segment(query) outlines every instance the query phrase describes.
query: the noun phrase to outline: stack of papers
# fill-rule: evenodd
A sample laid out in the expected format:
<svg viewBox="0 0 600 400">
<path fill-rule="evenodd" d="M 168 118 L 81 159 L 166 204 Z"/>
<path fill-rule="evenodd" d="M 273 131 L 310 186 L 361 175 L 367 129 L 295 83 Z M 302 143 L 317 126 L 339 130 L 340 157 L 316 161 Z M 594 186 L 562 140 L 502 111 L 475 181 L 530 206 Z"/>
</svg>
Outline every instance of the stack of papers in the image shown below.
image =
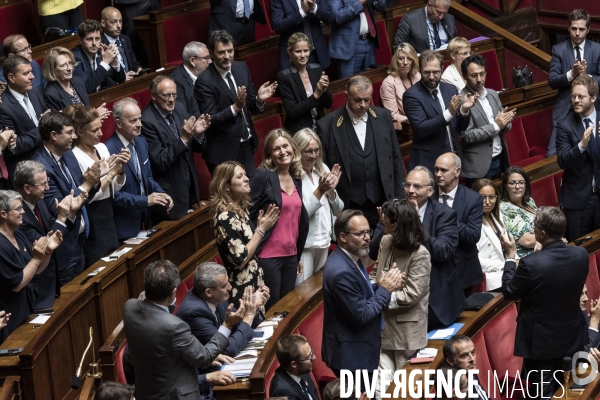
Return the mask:
<svg viewBox="0 0 600 400">
<path fill-rule="evenodd" d="M 235 363 L 231 364 L 225 364 L 222 368 L 222 370 L 231 372 L 236 378 L 248 377 L 250 374 L 257 360 L 257 357 L 251 357 L 253 358 L 238 359 Z"/>
<path fill-rule="evenodd" d="M 416 357 L 420 358 L 421 357 L 434 357 L 434 359 L 437 355 L 438 351 L 436 348 L 424 348 L 420 350 L 417 353 Z"/>
</svg>

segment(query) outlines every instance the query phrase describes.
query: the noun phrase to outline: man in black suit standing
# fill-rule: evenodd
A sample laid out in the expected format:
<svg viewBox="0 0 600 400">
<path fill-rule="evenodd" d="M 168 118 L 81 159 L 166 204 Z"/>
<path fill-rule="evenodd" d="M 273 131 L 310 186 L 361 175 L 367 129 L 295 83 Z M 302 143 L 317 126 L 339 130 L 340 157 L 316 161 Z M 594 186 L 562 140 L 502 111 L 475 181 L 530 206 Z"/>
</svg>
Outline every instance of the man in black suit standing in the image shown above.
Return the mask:
<svg viewBox="0 0 600 400">
<path fill-rule="evenodd" d="M 126 80 L 129 80 L 138 75 L 142 68 L 135 55 L 129 37 L 121 33 L 123 22 L 121 14 L 119 10 L 113 7 L 105 7 L 101 13 L 101 22 L 104 32 L 102 36 L 102 43 L 108 46 L 115 43 L 117 47 L 118 53 L 117 57 L 121 66 L 124 70 L 126 74 Z"/>
<path fill-rule="evenodd" d="M 431 198 L 434 184 L 434 176 L 428 169 L 422 166 L 416 166 L 407 176 L 404 184 L 406 199 L 415 205 L 428 237 L 426 246 L 431 256 L 430 293 L 428 319 L 428 331 L 453 324 L 463 310 L 466 304 L 458 273 L 455 264 L 455 255 L 459 240 L 456 211 Z"/>
<path fill-rule="evenodd" d="M 152 100 L 142 111 L 142 134 L 147 140 L 150 157 L 150 162 L 155 180 L 166 193 L 172 198 L 174 205 L 170 212 L 163 206 L 153 207 L 151 211 L 153 224 L 156 224 L 166 219 L 175 220 L 185 216 L 190 208 L 196 208 L 199 201 L 198 177 L 194 162 L 193 152 L 202 152 L 206 146 L 204 132 L 210 125 L 210 117 L 203 115 L 198 119 L 189 115 L 181 105 L 176 103 L 177 94 L 175 82 L 167 76 L 159 75 L 152 82 L 150 89 Z"/>
<path fill-rule="evenodd" d="M 313 368 L 313 362 L 316 358 L 307 339 L 303 336 L 295 334 L 287 334 L 280 338 L 277 344 L 276 353 L 280 365 L 275 372 L 270 385 L 270 391 L 269 393 L 271 397 L 284 397 L 290 400 L 307 400 L 309 397 L 315 400 L 319 399 L 313 380 L 309 374 Z"/>
<path fill-rule="evenodd" d="M 209 34 L 219 30 L 223 30 L 229 32 L 233 38 L 235 46 L 239 46 L 250 43 L 255 42 L 255 22 L 262 24 L 266 24 L 266 17 L 262 6 L 262 2 L 258 0 L 210 0 L 210 11 Z"/>
<path fill-rule="evenodd" d="M 458 183 L 461 170 L 461 160 L 455 153 L 445 153 L 436 159 L 435 168 L 435 178 L 438 185 L 432 198 L 448 206 L 457 212 L 457 218 L 459 241 L 455 256 L 455 264 L 465 297 L 469 296 L 473 287 L 483 281 L 483 275 L 478 255 L 477 243 L 481 234 L 483 211 L 483 201 L 479 194 Z"/>
<path fill-rule="evenodd" d="M 116 43 L 114 43 L 109 46 L 101 43 L 102 30 L 102 25 L 97 21 L 88 19 L 80 24 L 78 28 L 78 35 L 80 38 L 80 44 L 71 50 L 78 64 L 75 68 L 74 75 L 78 75 L 85 84 L 87 93 L 93 93 L 100 89 L 112 86 L 118 83 L 125 82 L 126 76 L 124 69 L 122 69 L 117 56 L 118 50 Z"/>
<path fill-rule="evenodd" d="M 207 44 L 213 63 L 196 79 L 194 94 L 200 113 L 210 115 L 211 127 L 206 133 L 207 141 L 207 148 L 203 155 L 211 173 L 217 165 L 224 161 L 238 161 L 243 165 L 248 176 L 254 171 L 254 152 L 258 145 L 258 138 L 250 115 L 264 112 L 265 101 L 273 95 L 277 87 L 277 82 L 270 83 L 266 82 L 256 91 L 248 68 L 244 62 L 234 61 L 234 43 L 233 38 L 228 32 L 220 30 L 212 33 Z"/>
<path fill-rule="evenodd" d="M 589 258 L 587 251 L 583 248 L 575 246 L 569 246 L 561 240 L 566 227 L 566 218 L 563 212 L 555 207 L 539 207 L 534 222 L 534 230 L 536 241 L 542 245 L 542 249 L 520 259 L 517 269 L 515 261 L 515 241 L 511 234 L 510 239 L 501 238 L 507 254 L 502 281 L 502 293 L 507 300 L 520 300 L 520 305 L 515 338 L 514 355 L 524 358 L 522 376 L 527 375 L 528 383 L 537 389 L 538 398 L 551 398 L 558 388 L 555 378 L 562 380 L 562 370 L 556 377 L 554 373 L 562 369 L 563 357 L 571 357 L 588 343 L 589 338 L 584 317 L 579 307 L 581 293 L 588 274 Z"/>
<path fill-rule="evenodd" d="M 370 79 L 360 75 L 356 75 L 348 80 L 346 91 L 347 104 L 329 114 L 317 122 L 317 131 L 323 143 L 324 162 L 331 168 L 336 164 L 341 165 L 342 175 L 336 189 L 346 208 L 362 210 L 373 229 L 379 220 L 377 209 L 384 201 L 404 197 L 402 186 L 404 179 L 403 167 L 398 142 L 389 110 L 370 105 L 373 89 Z"/>
<path fill-rule="evenodd" d="M 201 42 L 193 41 L 184 46 L 182 57 L 183 63 L 173 70 L 170 76 L 175 82 L 177 86 L 177 102 L 183 106 L 187 110 L 188 114 L 198 118 L 200 114 L 198 107 L 198 103 L 194 97 L 194 87 L 197 77 L 212 63 L 207 46 Z"/>
</svg>

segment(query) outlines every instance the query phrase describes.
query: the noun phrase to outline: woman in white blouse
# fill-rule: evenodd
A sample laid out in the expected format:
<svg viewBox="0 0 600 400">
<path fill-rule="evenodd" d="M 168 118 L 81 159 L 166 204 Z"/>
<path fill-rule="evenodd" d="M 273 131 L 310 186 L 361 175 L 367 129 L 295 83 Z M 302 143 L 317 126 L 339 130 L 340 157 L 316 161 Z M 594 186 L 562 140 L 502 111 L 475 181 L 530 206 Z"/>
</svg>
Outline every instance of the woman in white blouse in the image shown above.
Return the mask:
<svg viewBox="0 0 600 400">
<path fill-rule="evenodd" d="M 486 291 L 499 290 L 502 285 L 502 277 L 505 260 L 500 237 L 507 234 L 499 214 L 500 204 L 499 191 L 494 183 L 488 179 L 478 179 L 471 188 L 483 197 L 483 221 L 480 239 L 477 245 L 479 258 L 482 269 L 486 277 Z"/>
<path fill-rule="evenodd" d="M 441 81 L 455 85 L 460 93 L 466 84 L 461 71 L 461 65 L 464 59 L 465 59 L 471 55 L 471 44 L 465 37 L 454 37 L 449 43 L 447 49 L 448 54 L 450 54 L 453 62 L 445 69 L 441 77 Z"/>
<path fill-rule="evenodd" d="M 100 188 L 86 207 L 89 224 L 89 232 L 84 248 L 86 268 L 119 247 L 114 220 L 112 202 L 114 191 L 120 190 L 125 182 L 125 166 L 129 159 L 129 151 L 124 149 L 121 154 L 111 156 L 106 146 L 100 142 L 102 135 L 102 124 L 98 113 L 94 108 L 81 105 L 70 105 L 63 111 L 73 119 L 77 142 L 72 151 L 76 158 L 83 173 L 97 161 L 103 161 L 101 172 Z"/>
<path fill-rule="evenodd" d="M 293 138 L 300 149 L 303 172 L 302 185 L 302 199 L 309 216 L 309 230 L 301 260 L 304 268 L 302 274 L 296 279 L 296 285 L 307 279 L 315 272 L 324 266 L 327 257 L 332 235 L 334 218 L 343 210 L 344 205 L 335 190 L 342 172 L 338 164 L 334 165 L 331 172 L 323 162 L 321 141 L 314 131 L 308 127 L 297 132 Z"/>
</svg>

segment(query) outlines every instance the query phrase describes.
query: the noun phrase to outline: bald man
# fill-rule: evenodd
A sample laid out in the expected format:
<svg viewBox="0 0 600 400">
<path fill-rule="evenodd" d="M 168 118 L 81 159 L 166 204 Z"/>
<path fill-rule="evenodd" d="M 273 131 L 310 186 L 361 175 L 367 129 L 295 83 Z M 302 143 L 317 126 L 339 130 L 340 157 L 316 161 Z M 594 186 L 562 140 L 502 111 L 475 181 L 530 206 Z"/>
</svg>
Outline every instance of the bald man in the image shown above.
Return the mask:
<svg viewBox="0 0 600 400">
<path fill-rule="evenodd" d="M 118 57 L 119 62 L 126 73 L 127 81 L 138 75 L 142 68 L 135 55 L 129 38 L 121 33 L 123 28 L 123 19 L 119 10 L 113 7 L 105 7 L 101 13 L 101 22 L 104 32 L 102 36 L 102 43 L 109 45 L 115 42 L 119 51 Z"/>
</svg>

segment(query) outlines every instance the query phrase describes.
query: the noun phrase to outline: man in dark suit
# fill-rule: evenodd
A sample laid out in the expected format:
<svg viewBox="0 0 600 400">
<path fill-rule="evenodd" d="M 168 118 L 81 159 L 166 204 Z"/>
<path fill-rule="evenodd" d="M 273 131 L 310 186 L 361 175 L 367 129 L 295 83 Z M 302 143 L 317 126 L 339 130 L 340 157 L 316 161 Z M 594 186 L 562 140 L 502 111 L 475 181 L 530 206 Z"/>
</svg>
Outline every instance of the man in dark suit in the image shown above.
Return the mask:
<svg viewBox="0 0 600 400">
<path fill-rule="evenodd" d="M 114 43 L 116 44 L 118 52 L 117 56 L 120 64 L 126 74 L 126 80 L 129 80 L 138 75 L 142 68 L 135 55 L 129 37 L 121 33 L 123 22 L 121 14 L 118 9 L 111 7 L 107 7 L 102 10 L 101 17 L 101 24 L 103 28 L 102 43 L 108 46 Z"/>
<path fill-rule="evenodd" d="M 568 16 L 568 27 L 570 39 L 553 46 L 549 74 L 549 85 L 554 89 L 558 90 L 553 110 L 553 129 L 548 150 L 547 157 L 555 155 L 557 151 L 556 144 L 556 138 L 558 123 L 566 117 L 571 108 L 571 82 L 580 75 L 590 75 L 600 84 L 600 44 L 586 38 L 590 29 L 591 17 L 585 10 L 575 9 Z"/>
<path fill-rule="evenodd" d="M 375 12 L 383 12 L 386 8 L 386 0 L 332 0 L 329 7 L 331 14 L 331 33 L 329 43 L 329 56 L 339 60 L 339 79 L 351 76 L 369 68 L 376 63 L 375 50 L 379 45 L 379 39 L 376 27 Z"/>
<path fill-rule="evenodd" d="M 258 138 L 252 121 L 251 114 L 263 113 L 265 101 L 273 95 L 277 87 L 277 82 L 270 84 L 266 82 L 256 92 L 248 67 L 242 62 L 234 61 L 234 46 L 233 37 L 225 31 L 214 31 L 209 38 L 208 47 L 213 63 L 196 79 L 194 94 L 200 113 L 210 115 L 211 127 L 206 133 L 207 141 L 207 148 L 203 155 L 211 174 L 215 167 L 224 161 L 239 161 L 243 166 L 249 176 L 254 169 L 254 152 L 258 147 Z"/>
<path fill-rule="evenodd" d="M 32 82 L 32 86 L 42 91 L 45 86 L 46 82 L 43 76 L 42 69 L 38 62 L 32 58 L 32 52 L 31 45 L 23 35 L 19 34 L 13 34 L 15 35 L 10 35 L 5 38 L 3 44 L 3 50 L 4 54 L 7 59 L 11 56 L 16 55 L 24 57 L 28 60 L 31 65 L 32 71 L 34 77 Z M 0 76 L 0 81 L 7 82 L 6 76 L 3 72 Z"/>
<path fill-rule="evenodd" d="M 319 398 L 313 381 L 309 373 L 312 372 L 313 362 L 316 358 L 307 340 L 304 336 L 293 334 L 286 334 L 277 341 L 276 354 L 280 365 L 275 372 L 270 385 L 269 397 L 283 397 L 289 400 L 305 400 L 309 398 L 316 400 Z"/>
<path fill-rule="evenodd" d="M 338 246 L 328 258 L 324 268 L 323 285 L 324 309 L 322 351 L 322 360 L 339 378 L 341 369 L 358 370 L 367 369 L 370 375 L 378 367 L 381 344 L 381 333 L 383 321 L 381 311 L 389 303 L 392 291 L 399 289 L 403 285 L 405 276 L 394 268 L 384 275 L 379 283 L 371 284 L 361 258 L 365 258 L 368 254 L 371 231 L 367 220 L 360 210 L 344 210 L 337 218 L 334 225 L 334 231 L 338 241 Z"/>
<path fill-rule="evenodd" d="M 255 22 L 262 24 L 266 24 L 266 17 L 261 2 L 257 0 L 210 0 L 210 10 L 209 33 L 211 36 L 214 31 L 223 30 L 229 32 L 233 37 L 235 46 L 239 46 L 250 43 L 255 42 Z"/>
<path fill-rule="evenodd" d="M 556 146 L 559 166 L 564 169 L 563 177 L 559 194 L 559 204 L 563 209 L 567 219 L 566 239 L 572 241 L 593 231 L 600 228 L 600 172 L 600 139 L 597 134 L 600 120 L 600 110 L 594 106 L 599 92 L 599 86 L 595 79 L 587 75 L 579 75 L 572 83 L 572 95 L 573 110 L 557 124 Z"/>
<path fill-rule="evenodd" d="M 0 127 L 12 129 L 17 136 L 15 147 L 9 146 L 3 153 L 10 176 L 13 176 L 16 164 L 20 161 L 31 159 L 32 155 L 42 142 L 38 130 L 39 118 L 47 108 L 42 94 L 39 89 L 33 87 L 33 77 L 31 64 L 26 58 L 17 55 L 7 58 L 3 66 L 3 70 L 8 83 L 8 88 L 2 95 L 2 105 L 0 109 Z"/>
<path fill-rule="evenodd" d="M 459 136 L 461 132 L 467 129 L 470 121 L 470 109 L 475 104 L 477 96 L 470 93 L 466 94 L 462 99 L 455 86 L 441 81 L 441 74 L 443 66 L 443 57 L 437 52 L 426 50 L 420 56 L 420 63 L 421 81 L 409 88 L 403 95 L 404 109 L 409 120 L 414 133 L 409 162 L 408 171 L 412 170 L 415 166 L 420 165 L 433 170 L 435 161 L 442 153 L 451 152 L 455 153 L 462 157 L 462 153 Z"/>
<path fill-rule="evenodd" d="M 329 25 L 331 22 L 331 14 L 327 2 L 323 0 L 302 0 L 300 3 L 295 0 L 271 0 L 271 12 L 274 30 L 280 35 L 279 46 L 279 71 L 289 67 L 290 63 L 290 59 L 287 48 L 288 46 L 288 40 L 293 33 L 300 32 L 305 33 L 309 38 L 311 49 L 309 63 L 319 63 L 322 69 L 326 69 L 330 64 L 330 60 L 326 43 L 322 31 L 321 22 Z"/>
<path fill-rule="evenodd" d="M 394 42 L 392 47 L 394 52 L 400 43 L 410 43 L 415 49 L 417 53 L 421 53 L 425 50 L 434 50 L 448 44 L 452 38 L 457 37 L 455 18 L 448 12 L 452 2 L 451 0 L 429 0 L 425 8 L 412 11 L 403 15 L 395 35 Z"/>
<path fill-rule="evenodd" d="M 75 68 L 74 75 L 79 76 L 85 84 L 87 93 L 93 93 L 100 89 L 112 86 L 116 84 L 125 82 L 126 76 L 124 69 L 120 65 L 117 55 L 118 51 L 117 45 L 114 43 L 109 46 L 101 43 L 102 27 L 98 21 L 88 19 L 80 24 L 78 28 L 78 34 L 80 38 L 80 44 L 71 50 L 78 64 Z"/>
<path fill-rule="evenodd" d="M 566 218 L 562 211 L 555 207 L 541 207 L 537 210 L 534 225 L 535 238 L 542 246 L 542 250 L 521 258 L 517 269 L 515 261 L 515 241 L 511 234 L 508 242 L 502 238 L 507 255 L 502 281 L 502 293 L 507 300 L 520 300 L 514 349 L 514 355 L 524 358 L 522 376 L 527 376 L 528 383 L 536 389 L 539 398 L 551 398 L 558 388 L 555 378 L 562 380 L 562 370 L 556 377 L 554 373 L 562 369 L 563 357 L 571 357 L 585 346 L 589 339 L 585 320 L 579 307 L 579 299 L 588 274 L 589 255 L 584 248 L 567 245 L 561 240 L 566 227 Z M 564 272 L 568 265 L 568 273 Z"/>
<path fill-rule="evenodd" d="M 27 237 L 31 244 L 51 231 L 60 231 L 64 238 L 73 228 L 77 213 L 85 201 L 86 196 L 81 194 L 74 198 L 70 194 L 64 197 L 57 206 L 57 217 L 53 217 L 44 202 L 45 192 L 48 187 L 48 179 L 45 166 L 37 161 L 23 161 L 17 164 L 14 178 L 15 186 L 22 197 L 24 210 L 23 221 L 19 228 Z M 31 281 L 37 286 L 38 295 L 33 305 L 33 310 L 50 309 L 53 305 L 55 294 L 60 294 L 57 276 L 57 263 L 68 262 L 68 260 L 58 259 L 56 251 L 51 257 L 49 265 L 40 273 L 35 275 Z"/>
<path fill-rule="evenodd" d="M 516 109 L 511 110 L 503 109 L 497 92 L 492 89 L 485 88 L 486 76 L 486 59 L 480 55 L 472 55 L 463 61 L 461 66 L 462 74 L 466 81 L 466 85 L 460 95 L 465 96 L 470 93 L 480 95 L 471 110 L 471 120 L 467 129 L 461 133 L 461 146 L 463 151 L 462 170 L 462 175 L 467 178 L 467 186 L 471 187 L 475 180 L 480 178 L 495 179 L 510 166 L 508 150 L 504 135 L 512 129 L 512 121 L 516 113 Z"/>
<path fill-rule="evenodd" d="M 465 297 L 469 296 L 473 287 L 483 281 L 483 275 L 478 255 L 477 244 L 481 235 L 483 212 L 483 201 L 479 194 L 458 183 L 461 170 L 461 160 L 455 153 L 445 153 L 436 159 L 435 168 L 435 175 L 437 186 L 434 192 L 433 199 L 452 208 L 457 214 L 457 220 L 459 240 L 454 259 L 459 278 Z"/>
<path fill-rule="evenodd" d="M 184 48 L 182 56 L 183 63 L 173 70 L 170 76 L 175 82 L 177 87 L 177 103 L 181 104 L 191 116 L 198 118 L 200 114 L 198 107 L 198 103 L 194 97 L 194 87 L 197 77 L 212 63 L 207 46 L 201 42 L 193 41 L 187 44 Z"/>
<path fill-rule="evenodd" d="M 590 315 L 588 315 L 587 308 L 588 296 L 587 285 L 586 287 L 585 283 L 580 298 L 580 307 L 585 320 L 585 322 L 588 327 L 589 343 L 584 347 L 584 351 L 589 352 L 592 347 L 597 348 L 600 344 L 600 334 L 599 330 L 600 320 L 600 299 L 595 300 L 591 300 Z"/>
<path fill-rule="evenodd" d="M 321 138 L 323 145 L 324 161 L 331 169 L 336 163 L 341 166 L 342 174 L 336 190 L 347 208 L 358 209 L 363 211 L 372 229 L 377 224 L 379 217 L 376 207 L 380 206 L 384 201 L 404 197 L 402 186 L 404 178 L 402 161 L 398 142 L 389 111 L 380 107 L 369 106 L 373 89 L 369 79 L 363 76 L 357 75 L 348 80 L 346 92 L 347 105 L 332 112 L 317 122 L 317 132 Z"/>
<path fill-rule="evenodd" d="M 40 120 L 40 134 L 43 144 L 34 154 L 32 159 L 41 163 L 45 166 L 48 179 L 49 190 L 47 189 L 44 198 L 47 207 L 53 217 L 57 218 L 58 214 L 55 199 L 59 201 L 73 192 L 74 196 L 79 196 L 83 191 L 88 194 L 88 202 L 97 192 L 97 184 L 100 178 L 100 170 L 99 163 L 96 163 L 83 174 L 76 159 L 71 150 L 73 140 L 77 139 L 71 118 L 61 112 L 48 112 Z M 83 249 L 85 237 L 89 231 L 89 223 L 85 204 L 77 213 L 74 222 L 74 229 L 64 236 L 63 243 L 56 251 L 59 282 L 61 286 L 67 283 L 84 270 L 85 261 Z"/>
<path fill-rule="evenodd" d="M 426 246 L 431 256 L 430 293 L 428 319 L 428 331 L 453 324 L 464 308 L 466 304 L 458 273 L 455 264 L 455 256 L 459 241 L 459 237 L 456 211 L 430 198 L 433 194 L 434 176 L 426 167 L 416 166 L 407 176 L 405 184 L 406 199 L 415 204 L 428 237 Z"/>
<path fill-rule="evenodd" d="M 137 398 L 150 400 L 175 399 L 189 399 L 200 400 L 198 368 L 207 368 L 228 345 L 228 337 L 235 324 L 240 321 L 246 310 L 242 306 L 235 314 L 229 309 L 223 323 L 209 342 L 203 346 L 192 334 L 188 325 L 183 321 L 169 312 L 169 307 L 174 303 L 178 286 L 180 282 L 178 269 L 174 264 L 166 260 L 159 260 L 147 266 L 144 273 L 145 300 L 129 299 L 125 305 L 123 323 L 129 351 L 129 358 L 134 369 Z"/>
<path fill-rule="evenodd" d="M 152 222 L 156 224 L 166 219 L 175 220 L 185 216 L 190 208 L 196 208 L 199 201 L 198 177 L 194 162 L 193 152 L 202 152 L 206 146 L 204 132 L 210 125 L 210 117 L 203 115 L 198 119 L 189 115 L 181 105 L 176 103 L 177 92 L 175 82 L 167 76 L 159 75 L 152 82 L 150 91 L 153 100 L 142 110 L 142 134 L 147 140 L 153 174 L 160 187 L 172 198 L 174 205 L 169 212 L 163 207 L 152 207 Z"/>
<path fill-rule="evenodd" d="M 169 195 L 165 193 L 158 183 L 154 180 L 149 160 L 148 146 L 146 140 L 140 136 L 142 127 L 141 116 L 141 111 L 136 101 L 131 98 L 124 98 L 114 103 L 112 113 L 117 131 L 105 142 L 110 154 L 118 154 L 124 149 L 129 149 L 131 156 L 125 169 L 126 181 L 122 188 L 114 193 L 113 206 L 117 236 L 120 242 L 138 235 L 140 230 L 146 230 L 152 227 L 150 219 L 150 206 L 165 207 L 167 214 L 173 206 L 173 201 Z"/>
<path fill-rule="evenodd" d="M 459 370 L 463 370 L 467 371 L 477 369 L 476 364 L 476 355 L 475 346 L 470 337 L 463 335 L 454 335 L 444 343 L 443 350 L 444 358 L 447 364 Z M 488 400 L 489 396 L 486 392 L 484 388 L 480 385 L 478 376 L 474 374 L 474 391 L 477 396 L 475 397 L 466 397 L 472 399 Z"/>
</svg>

